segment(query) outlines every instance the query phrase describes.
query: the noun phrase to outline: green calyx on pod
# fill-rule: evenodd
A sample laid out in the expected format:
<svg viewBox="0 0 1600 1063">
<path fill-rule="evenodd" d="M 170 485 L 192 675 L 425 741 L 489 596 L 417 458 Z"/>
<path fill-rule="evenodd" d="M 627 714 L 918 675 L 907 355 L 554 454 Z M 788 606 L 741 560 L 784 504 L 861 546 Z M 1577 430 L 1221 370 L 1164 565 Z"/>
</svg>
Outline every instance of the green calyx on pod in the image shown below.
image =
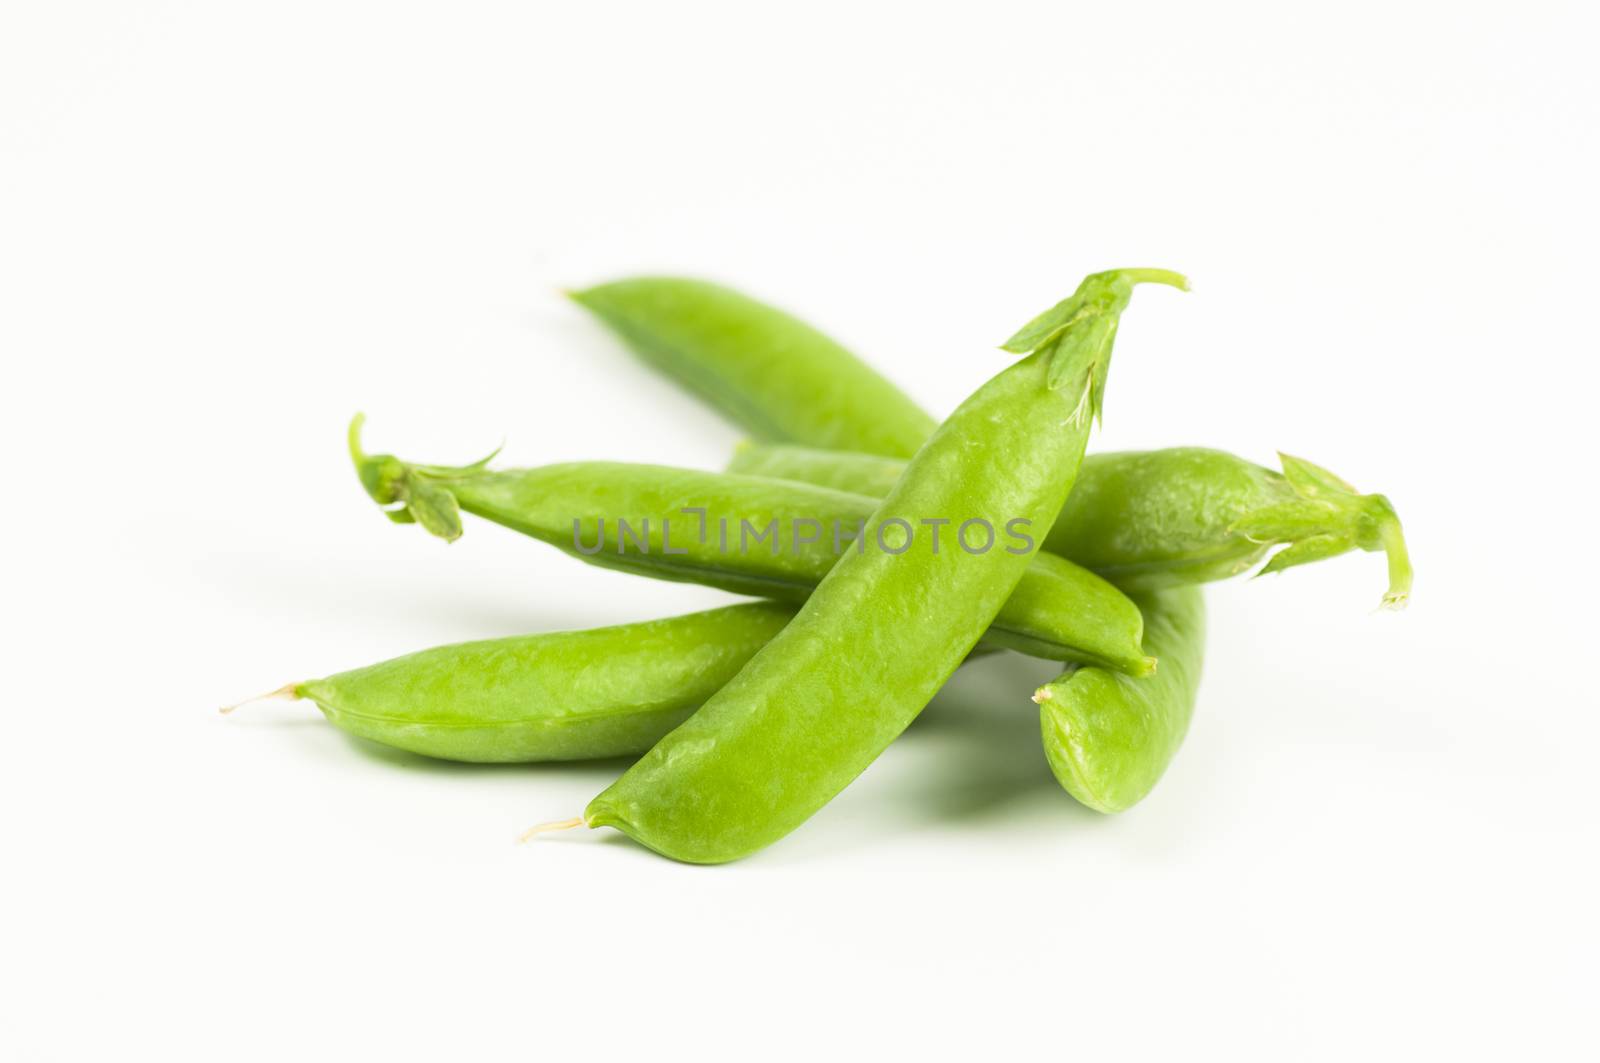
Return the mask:
<svg viewBox="0 0 1600 1063">
<path fill-rule="evenodd" d="M 447 541 L 453 541 L 462 534 L 459 505 L 448 485 L 449 481 L 478 473 L 499 454 L 500 448 L 476 462 L 458 467 L 408 464 L 388 454 L 368 455 L 362 449 L 360 439 L 365 416 L 359 412 L 351 421 L 347 434 L 350 454 L 364 489 L 394 523 L 418 523 L 430 533 Z"/>
<path fill-rule="evenodd" d="M 1161 283 L 1186 291 L 1190 288 L 1186 278 L 1176 272 L 1158 269 L 1118 269 L 1087 275 L 1074 294 L 1032 319 L 1000 347 L 1017 355 L 1052 350 L 1047 386 L 1054 390 L 1069 386 L 1082 389 L 1082 400 L 1073 414 L 1075 424 L 1086 414 L 1100 422 L 1107 371 L 1121 313 L 1129 303 L 1134 286 L 1141 283 Z"/>
<path fill-rule="evenodd" d="M 1384 551 L 1388 559 L 1389 587 L 1382 600 L 1383 609 L 1401 609 L 1407 604 L 1412 584 L 1412 571 L 1398 515 L 1389 500 L 1381 494 L 1364 495 L 1333 473 L 1308 461 L 1279 452 L 1284 476 L 1295 495 L 1294 500 L 1257 509 L 1239 518 L 1232 529 L 1252 541 L 1268 545 L 1289 544 L 1274 555 L 1256 576 L 1279 572 L 1295 566 L 1329 558 L 1356 548 L 1371 552 Z"/>
</svg>

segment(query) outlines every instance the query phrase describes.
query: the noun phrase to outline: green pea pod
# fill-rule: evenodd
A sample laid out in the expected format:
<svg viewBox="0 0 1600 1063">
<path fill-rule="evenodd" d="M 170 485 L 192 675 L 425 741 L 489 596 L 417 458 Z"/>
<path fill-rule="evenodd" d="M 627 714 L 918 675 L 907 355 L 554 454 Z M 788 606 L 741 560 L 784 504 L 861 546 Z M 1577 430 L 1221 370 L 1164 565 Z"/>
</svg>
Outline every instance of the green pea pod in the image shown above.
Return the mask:
<svg viewBox="0 0 1600 1063">
<path fill-rule="evenodd" d="M 702 584 L 741 594 L 802 603 L 841 558 L 897 549 L 884 534 L 860 535 L 878 503 L 874 499 L 811 485 L 747 476 L 626 463 L 589 462 L 500 471 L 488 469 L 484 461 L 460 468 L 408 464 L 388 455 L 369 456 L 360 448 L 360 416 L 351 425 L 350 450 L 362 483 L 379 504 L 400 507 L 431 532 L 449 540 L 461 534 L 457 507 L 547 543 L 590 563 L 655 578 Z M 1105 580 L 1052 554 L 1036 554 L 986 637 L 989 644 L 1051 659 L 1105 665 L 1133 675 L 1149 674 L 1155 662 L 1141 651 L 1142 620 L 1135 605 Z M 954 536 L 958 525 L 985 512 L 955 509 L 944 515 L 950 525 L 930 528 L 936 563 L 953 565 L 968 552 Z M 986 550 L 1027 554 L 1033 540 L 1001 533 L 1011 513 L 989 527 L 995 533 Z M 970 544 L 972 550 L 985 545 L 981 529 Z"/>
<path fill-rule="evenodd" d="M 1085 458 L 1076 486 L 1044 541 L 1043 548 L 1093 570 L 1125 590 L 1149 590 L 1224 579 L 1250 569 L 1278 544 L 1287 547 L 1270 558 L 1261 575 L 1358 549 L 1387 551 L 1390 574 L 1383 606 L 1401 608 L 1409 597 L 1412 575 L 1401 526 L 1392 506 L 1383 495 L 1363 495 L 1319 466 L 1280 453 L 1283 475 L 1219 450 L 1187 447 L 1151 451 L 1092 454 Z M 876 455 L 781 445 L 743 444 L 728 465 L 729 472 L 793 480 L 882 498 L 903 468 L 903 463 Z"/>
<path fill-rule="evenodd" d="M 442 646 L 285 688 L 276 693 L 313 700 L 331 723 L 345 731 L 389 746 L 451 761 L 503 763 L 588 759 L 641 753 L 680 723 L 732 677 L 792 617 L 795 607 L 775 602 L 751 602 L 671 618 L 574 632 L 556 632 Z"/>
<path fill-rule="evenodd" d="M 585 630 L 517 636 L 436 647 L 323 678 L 288 685 L 262 697 L 311 699 L 332 725 L 360 738 L 437 759 L 467 763 L 534 763 L 628 756 L 642 754 L 684 720 L 728 680 L 794 616 L 795 605 L 761 600 L 669 618 Z"/>
<path fill-rule="evenodd" d="M 1146 619 L 1146 646 L 1159 654 L 1162 664 L 1157 675 L 1138 681 L 1098 668 L 1076 668 L 1037 690 L 1033 699 L 1039 706 L 1043 742 L 1049 763 L 1060 784 L 1083 805 L 1108 814 L 1126 810 L 1147 795 L 1162 776 L 1186 735 L 1195 702 L 1202 666 L 1205 620 L 1203 595 L 1195 586 L 1135 595 Z"/>
<path fill-rule="evenodd" d="M 810 817 L 869 765 L 924 707 L 978 640 L 1027 571 L 1029 558 L 1005 552 L 935 554 L 925 546 L 896 555 L 880 551 L 847 554 L 835 565 L 791 622 L 711 699 L 591 803 L 581 820 L 591 827 L 612 826 L 668 857 L 701 864 L 738 859 L 776 841 Z M 908 520 L 968 513 L 1045 523 L 1054 519 L 1072 486 L 1101 397 L 1117 319 L 1140 281 L 1187 286 L 1180 276 L 1163 270 L 1125 270 L 1091 275 L 1072 296 L 1032 322 L 1004 348 L 1028 355 L 977 389 L 927 441 L 867 524 L 869 535 L 895 518 Z"/>
<path fill-rule="evenodd" d="M 666 277 L 642 277 L 622 280 L 571 293 L 571 297 L 606 323 L 645 361 L 693 391 L 757 439 L 800 442 L 910 457 L 933 431 L 937 423 L 894 386 L 829 337 L 785 313 L 732 290 L 703 281 Z"/>
</svg>

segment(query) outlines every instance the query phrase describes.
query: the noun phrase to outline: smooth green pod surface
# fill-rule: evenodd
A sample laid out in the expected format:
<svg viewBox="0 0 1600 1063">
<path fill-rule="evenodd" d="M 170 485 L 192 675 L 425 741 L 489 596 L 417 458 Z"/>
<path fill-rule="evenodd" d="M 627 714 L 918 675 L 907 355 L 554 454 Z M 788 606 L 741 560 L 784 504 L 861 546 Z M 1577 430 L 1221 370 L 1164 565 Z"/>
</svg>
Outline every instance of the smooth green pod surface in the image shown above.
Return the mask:
<svg viewBox="0 0 1600 1063">
<path fill-rule="evenodd" d="M 751 602 L 671 618 L 572 632 L 554 632 L 441 646 L 290 687 L 293 695 L 314 701 L 331 723 L 351 734 L 416 753 L 453 761 L 499 763 L 588 759 L 641 753 L 680 723 L 732 677 L 793 616 L 794 607 L 774 602 Z"/>
<path fill-rule="evenodd" d="M 785 602 L 745 603 L 676 617 L 579 631 L 543 633 L 441 646 L 314 680 L 293 684 L 265 696 L 311 699 L 333 725 L 363 739 L 442 760 L 470 763 L 532 763 L 636 755 L 649 749 L 704 702 L 789 621 L 797 608 Z"/>
<path fill-rule="evenodd" d="M 642 359 L 697 394 L 754 437 L 910 457 L 934 430 L 937 422 L 888 381 L 826 335 L 787 314 L 733 290 L 703 281 L 669 277 L 636 277 L 572 292 L 570 296 L 612 328 Z"/>
<path fill-rule="evenodd" d="M 859 556 L 897 547 L 877 534 L 860 534 L 878 501 L 809 484 L 730 474 L 625 463 L 585 462 L 497 472 L 479 464 L 458 468 L 406 464 L 388 455 L 368 456 L 359 447 L 360 418 L 352 424 L 351 449 L 360 477 L 375 501 L 402 508 L 387 510 L 391 517 L 418 523 L 448 540 L 459 536 L 461 509 L 543 541 L 587 562 L 655 578 L 698 583 L 737 593 L 802 603 L 843 556 Z M 1126 596 L 1101 578 L 1052 554 L 1037 554 L 986 637 L 989 644 L 1055 660 L 1101 664 L 1136 675 L 1147 674 L 1155 664 L 1141 649 L 1142 617 Z M 989 511 L 952 508 L 935 561 L 953 563 L 967 552 L 953 539 L 958 524 Z M 1008 513 L 997 524 L 993 553 L 1021 548 L 1022 540 L 1004 536 Z"/>
<path fill-rule="evenodd" d="M 612 826 L 668 857 L 709 864 L 745 857 L 787 834 L 849 784 L 919 713 L 979 638 L 1027 570 L 1028 557 L 1004 552 L 935 554 L 925 546 L 896 555 L 879 551 L 847 555 L 830 571 L 790 624 L 691 718 L 667 736 L 587 808 L 582 819 L 591 827 Z M 1100 405 L 1117 319 L 1136 282 L 1184 283 L 1166 271 L 1116 271 L 1087 278 L 1074 295 L 1027 324 L 1005 348 L 1030 355 L 1000 373 L 970 396 L 920 450 L 867 525 L 871 534 L 893 514 L 911 521 L 960 513 L 982 514 L 1001 524 L 1016 517 L 1046 523 L 1059 511 L 1077 471 L 1093 417 Z"/>
<path fill-rule="evenodd" d="M 1403 605 L 1410 594 L 1411 570 L 1398 517 L 1384 495 L 1363 495 L 1330 473 L 1304 460 L 1281 454 L 1282 474 L 1213 448 L 1183 447 L 1150 451 L 1091 454 L 1085 458 L 1075 487 L 1044 541 L 1044 549 L 1089 568 L 1126 590 L 1150 590 L 1222 579 L 1247 571 L 1279 544 L 1285 547 L 1268 562 L 1263 574 L 1358 549 L 1387 551 L 1390 583 L 1382 603 L 1390 608 Z M 881 497 L 902 471 L 904 463 L 876 455 L 784 445 L 745 444 L 734 454 L 729 471 L 805 482 Z"/>
<path fill-rule="evenodd" d="M 1160 779 L 1187 734 L 1200 681 L 1205 633 L 1203 593 L 1195 586 L 1135 595 L 1146 619 L 1146 645 L 1161 657 L 1161 668 L 1152 678 L 1135 680 L 1098 668 L 1078 668 L 1040 688 L 1032 698 L 1039 706 L 1043 744 L 1051 769 L 1062 786 L 1081 803 L 1104 813 L 1122 812 L 1144 798 Z"/>
</svg>

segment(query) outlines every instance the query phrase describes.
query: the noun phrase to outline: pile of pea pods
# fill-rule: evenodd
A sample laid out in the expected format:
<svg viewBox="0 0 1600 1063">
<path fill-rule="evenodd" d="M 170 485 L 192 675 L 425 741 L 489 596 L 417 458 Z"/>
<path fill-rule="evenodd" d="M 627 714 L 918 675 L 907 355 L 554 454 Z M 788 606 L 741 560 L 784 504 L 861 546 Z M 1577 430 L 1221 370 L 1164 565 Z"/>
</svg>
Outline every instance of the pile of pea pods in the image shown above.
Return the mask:
<svg viewBox="0 0 1600 1063">
<path fill-rule="evenodd" d="M 349 448 L 363 487 L 389 518 L 451 541 L 463 533 L 462 512 L 506 526 L 587 562 L 653 578 L 701 583 L 753 599 L 705 612 L 589 630 L 531 634 L 443 646 L 284 688 L 278 694 L 312 700 L 335 726 L 366 739 L 448 761 L 507 763 L 634 756 L 639 759 L 577 817 L 533 829 L 613 827 L 664 856 L 697 864 L 738 860 L 784 837 L 840 792 L 910 724 L 964 660 L 1001 649 L 1061 662 L 1061 676 L 1033 692 L 1048 766 L 1070 797 L 1107 815 L 1127 809 L 1150 793 L 1182 743 L 1196 702 L 1205 641 L 1204 583 L 1251 571 L 1274 572 L 1358 549 L 1387 553 L 1389 608 L 1405 604 L 1412 576 L 1397 513 L 1383 495 L 1361 493 L 1317 464 L 1280 454 L 1281 473 L 1218 450 L 1193 447 L 1084 455 L 1103 397 L 1119 320 L 1138 284 L 1188 288 L 1182 275 L 1152 268 L 1095 273 L 1001 345 L 1017 359 L 978 388 L 942 424 L 847 349 L 795 317 L 724 286 L 671 276 L 624 279 L 571 294 L 632 351 L 749 434 L 722 472 L 609 462 L 580 462 L 524 469 L 416 464 L 362 450 L 360 416 L 350 425 Z"/>
</svg>

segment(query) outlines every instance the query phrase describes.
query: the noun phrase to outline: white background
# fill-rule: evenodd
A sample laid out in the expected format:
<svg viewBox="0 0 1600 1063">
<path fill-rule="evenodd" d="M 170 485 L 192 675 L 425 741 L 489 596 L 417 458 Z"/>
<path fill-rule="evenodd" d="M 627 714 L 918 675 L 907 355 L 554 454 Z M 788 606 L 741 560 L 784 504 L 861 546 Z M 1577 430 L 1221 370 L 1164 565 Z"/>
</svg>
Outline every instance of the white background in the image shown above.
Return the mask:
<svg viewBox="0 0 1600 1063">
<path fill-rule="evenodd" d="M 949 1055 L 1168 1058 L 1211 1050 L 1249 1058 L 1594 1057 L 1597 713 L 1593 668 L 1597 78 L 1582 4 L 791 5 L 17 4 L 0 19 L 0 334 L 5 626 L 5 1054 L 11 1058 L 395 1058 Z M 430 763 L 345 739 L 306 704 L 262 703 L 224 720 L 215 706 L 280 684 L 446 641 L 660 616 L 725 600 L 719 593 L 601 572 L 479 521 L 452 547 L 381 519 L 342 454 L 345 420 L 366 409 L 371 446 L 428 462 L 469 460 L 505 438 L 507 464 L 610 457 L 717 467 L 738 435 L 639 366 L 556 290 L 650 269 L 721 278 L 814 319 L 941 413 L 1005 363 L 993 346 L 1090 271 L 1120 264 L 1184 269 L 1194 293 L 1142 288 L 1125 320 L 1098 448 L 1212 444 L 1270 463 L 1277 448 L 1309 457 L 1398 505 L 1419 573 L 1410 611 L 1377 615 L 1384 564 L 1369 554 L 1214 589 L 1206 680 L 1188 744 L 1153 797 L 1116 819 L 1078 809 L 1048 774 L 1027 695 L 1049 667 L 1012 657 L 969 669 L 860 781 L 784 843 L 732 867 L 691 869 L 596 833 L 514 845 L 527 824 L 577 813 L 623 764 L 484 769 Z"/>
</svg>

